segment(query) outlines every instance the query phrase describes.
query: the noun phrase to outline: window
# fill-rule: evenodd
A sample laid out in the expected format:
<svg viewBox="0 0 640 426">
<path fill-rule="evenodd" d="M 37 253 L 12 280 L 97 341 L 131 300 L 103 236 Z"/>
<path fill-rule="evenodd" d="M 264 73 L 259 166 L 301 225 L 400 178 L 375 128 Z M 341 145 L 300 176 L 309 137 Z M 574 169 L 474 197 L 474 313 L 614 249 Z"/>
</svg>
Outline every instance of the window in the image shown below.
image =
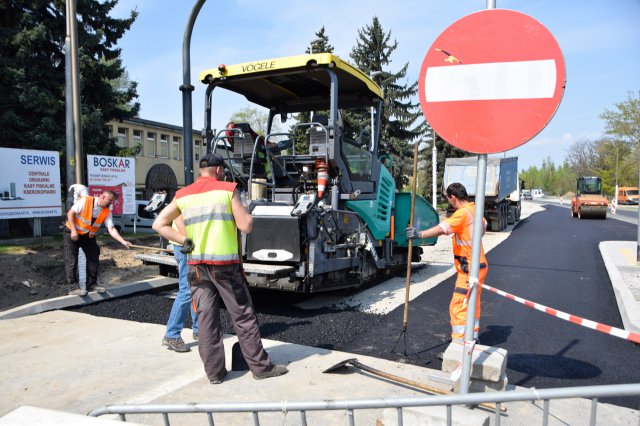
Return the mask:
<svg viewBox="0 0 640 426">
<path fill-rule="evenodd" d="M 127 130 L 126 128 L 118 127 L 117 142 L 117 146 L 123 148 L 129 147 L 128 146 L 127 134 Z"/>
<path fill-rule="evenodd" d="M 195 146 L 194 153 L 196 163 L 200 158 L 200 142 L 199 140 L 195 140 Z"/>
<path fill-rule="evenodd" d="M 180 148 L 181 138 L 178 136 L 173 136 L 172 145 L 172 159 L 175 160 L 180 160 Z"/>
<path fill-rule="evenodd" d="M 136 156 L 139 156 L 143 154 L 142 143 L 142 131 L 138 130 L 134 130 L 133 133 L 133 146 L 138 147 L 140 147 L 139 151 L 136 154 Z"/>
<path fill-rule="evenodd" d="M 160 137 L 160 157 L 164 158 L 168 158 L 168 141 L 169 137 L 165 134 L 161 134 Z"/>
<path fill-rule="evenodd" d="M 342 148 L 342 152 L 347 164 L 349 170 L 349 174 L 352 180 L 369 180 L 371 175 L 372 163 L 372 155 L 367 149 L 363 149 L 354 142 L 345 139 Z"/>
<path fill-rule="evenodd" d="M 156 134 L 153 132 L 147 132 L 146 146 L 145 148 L 146 156 L 149 157 L 155 157 L 156 155 Z"/>
</svg>

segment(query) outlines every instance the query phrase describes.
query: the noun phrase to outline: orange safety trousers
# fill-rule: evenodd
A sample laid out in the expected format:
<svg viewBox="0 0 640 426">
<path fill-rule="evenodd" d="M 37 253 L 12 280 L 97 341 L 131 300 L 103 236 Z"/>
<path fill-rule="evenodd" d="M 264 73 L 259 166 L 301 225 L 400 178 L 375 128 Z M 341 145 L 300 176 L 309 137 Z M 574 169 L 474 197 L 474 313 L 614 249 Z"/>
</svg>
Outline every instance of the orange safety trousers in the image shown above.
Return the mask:
<svg viewBox="0 0 640 426">
<path fill-rule="evenodd" d="M 452 340 L 463 340 L 464 338 L 468 307 L 468 285 L 469 275 L 464 273 L 458 272 L 453 295 L 451 300 L 449 309 L 450 315 L 450 322 L 452 329 L 451 336 Z M 474 339 L 477 339 L 479 331 L 479 323 L 481 312 L 481 299 L 482 287 L 478 284 L 477 291 L 474 330 Z M 479 270 L 479 284 L 483 284 L 489 268 L 485 267 Z"/>
</svg>

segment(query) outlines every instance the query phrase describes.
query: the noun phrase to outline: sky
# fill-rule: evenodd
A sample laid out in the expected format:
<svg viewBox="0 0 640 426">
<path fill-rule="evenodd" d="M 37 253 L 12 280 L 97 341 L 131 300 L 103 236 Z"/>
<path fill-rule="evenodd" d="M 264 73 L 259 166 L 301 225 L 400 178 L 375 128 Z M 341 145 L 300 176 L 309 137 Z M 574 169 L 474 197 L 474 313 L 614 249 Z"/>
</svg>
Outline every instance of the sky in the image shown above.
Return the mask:
<svg viewBox="0 0 640 426">
<path fill-rule="evenodd" d="M 374 16 L 378 17 L 384 31 L 399 43 L 387 71 L 396 72 L 408 63 L 406 85 L 417 81 L 422 63 L 429 47 L 446 28 L 467 15 L 488 8 L 485 0 L 402 0 L 397 2 L 386 0 L 351 1 L 325 0 L 316 3 L 303 0 L 227 0 L 223 2 L 208 0 L 202 7 L 195 23 L 191 40 L 191 72 L 193 119 L 193 129 L 203 129 L 205 85 L 198 81 L 199 72 L 218 66 L 302 54 L 323 26 L 336 55 L 350 62 L 349 54 L 356 43 L 358 32 L 371 23 Z M 557 166 L 562 164 L 572 143 L 582 140 L 593 140 L 603 135 L 604 123 L 600 116 L 606 110 L 615 110 L 615 104 L 626 100 L 630 91 L 638 96 L 640 89 L 640 0 L 537 0 L 496 0 L 496 8 L 516 10 L 537 20 L 551 32 L 561 48 L 566 65 L 567 85 L 558 110 L 547 126 L 530 141 L 507 152 L 506 156 L 518 156 L 520 170 L 541 166 L 549 157 Z M 125 17 L 135 8 L 140 15 L 120 41 L 123 62 L 131 80 L 137 81 L 141 118 L 182 126 L 182 95 L 178 88 L 183 82 L 182 48 L 185 28 L 196 0 L 121 0 L 111 14 L 115 17 Z M 249 104 L 238 96 L 214 93 L 213 128 L 221 129 L 231 115 Z"/>
</svg>

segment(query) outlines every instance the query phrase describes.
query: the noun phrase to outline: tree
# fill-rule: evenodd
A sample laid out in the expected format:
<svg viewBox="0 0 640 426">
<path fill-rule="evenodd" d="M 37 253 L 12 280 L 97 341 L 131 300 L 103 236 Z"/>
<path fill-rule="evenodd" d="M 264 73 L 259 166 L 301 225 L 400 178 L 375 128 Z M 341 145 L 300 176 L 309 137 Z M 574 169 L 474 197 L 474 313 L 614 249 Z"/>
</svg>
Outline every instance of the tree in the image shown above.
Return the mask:
<svg viewBox="0 0 640 426">
<path fill-rule="evenodd" d="M 330 44 L 328 35 L 326 35 L 324 26 L 322 26 L 320 30 L 315 33 L 315 39 L 310 42 L 310 47 L 304 52 L 308 54 L 319 53 L 331 53 L 334 51 L 334 47 Z M 308 142 L 306 137 L 308 128 L 298 128 L 295 132 L 295 151 L 301 153 L 306 153 L 309 149 Z M 303 112 L 298 114 L 294 117 L 297 123 L 307 123 L 311 122 L 311 114 L 308 112 Z M 289 131 L 293 133 L 293 125 Z"/>
<path fill-rule="evenodd" d="M 329 43 L 329 39 L 325 32 L 325 28 L 323 25 L 320 30 L 314 34 L 316 38 L 310 43 L 310 47 L 304 51 L 309 54 L 318 53 L 330 53 L 334 51 L 334 47 Z"/>
<path fill-rule="evenodd" d="M 619 103 L 615 104 L 615 110 L 605 110 L 600 116 L 605 122 L 605 133 L 608 137 L 611 143 L 618 151 L 618 179 L 619 183 L 637 186 L 638 182 L 640 159 L 640 90 L 637 97 L 633 92 L 629 91 L 627 95 L 627 100 Z M 615 149 L 611 153 L 615 155 Z"/>
<path fill-rule="evenodd" d="M 570 167 L 576 176 L 594 175 L 598 167 L 597 143 L 586 139 L 580 139 L 575 142 L 569 147 L 566 159 Z"/>
<path fill-rule="evenodd" d="M 236 123 L 248 123 L 250 126 L 257 134 L 265 136 L 267 132 L 268 111 L 262 111 L 255 107 L 247 106 L 235 112 L 231 115 L 230 120 Z M 272 130 L 272 132 L 276 130 Z"/>
<path fill-rule="evenodd" d="M 65 3 L 61 0 L 47 1 L 24 0 L 0 3 L 0 14 L 0 145 L 7 147 L 54 150 L 64 154 L 66 142 L 65 99 L 65 63 L 64 46 L 66 26 Z M 140 105 L 132 101 L 137 97 L 136 83 L 129 80 L 120 60 L 120 49 L 115 47 L 117 42 L 136 20 L 137 12 L 133 11 L 128 19 L 115 19 L 108 16 L 118 0 L 80 0 L 78 4 L 78 39 L 83 141 L 84 153 L 112 155 L 118 150 L 115 141 L 110 139 L 105 123 L 111 120 L 136 117 Z"/>
<path fill-rule="evenodd" d="M 417 81 L 410 84 L 402 82 L 406 77 L 408 62 L 399 70 L 394 72 L 388 68 L 391 62 L 391 56 L 398 46 L 397 41 L 391 42 L 391 33 L 385 33 L 377 17 L 374 16 L 371 24 L 358 31 L 357 41 L 350 54 L 351 58 L 357 67 L 369 75 L 380 72 L 380 75 L 372 77 L 384 91 L 385 97 L 381 119 L 380 146 L 380 152 L 392 155 L 394 159 L 394 167 L 392 172 L 398 188 L 402 188 L 407 184 L 412 173 L 412 164 L 413 154 L 412 143 L 416 143 L 427 132 L 427 126 L 425 120 L 419 121 L 422 115 L 417 103 L 411 101 L 417 93 Z M 345 128 L 350 127 L 363 129 L 368 127 L 370 116 L 366 110 L 359 114 L 344 115 Z M 412 128 L 417 120 L 419 124 Z"/>
</svg>

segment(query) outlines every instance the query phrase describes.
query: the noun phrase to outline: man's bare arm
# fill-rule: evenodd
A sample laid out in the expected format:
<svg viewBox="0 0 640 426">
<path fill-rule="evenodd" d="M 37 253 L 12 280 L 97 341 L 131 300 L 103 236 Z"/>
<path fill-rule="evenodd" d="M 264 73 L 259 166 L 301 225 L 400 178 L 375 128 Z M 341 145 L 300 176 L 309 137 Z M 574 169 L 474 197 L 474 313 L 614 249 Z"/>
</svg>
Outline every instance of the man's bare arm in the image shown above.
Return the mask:
<svg viewBox="0 0 640 426">
<path fill-rule="evenodd" d="M 180 211 L 175 200 L 163 209 L 155 220 L 152 226 L 153 230 L 155 231 L 163 237 L 167 239 L 183 245 L 186 236 L 177 231 L 171 226 L 173 221 L 181 215 Z"/>
<path fill-rule="evenodd" d="M 241 201 L 237 190 L 234 190 L 231 205 L 232 203 L 232 210 L 236 225 L 239 230 L 247 234 L 251 232 L 253 224 L 253 219 L 251 215 Z"/>
</svg>

